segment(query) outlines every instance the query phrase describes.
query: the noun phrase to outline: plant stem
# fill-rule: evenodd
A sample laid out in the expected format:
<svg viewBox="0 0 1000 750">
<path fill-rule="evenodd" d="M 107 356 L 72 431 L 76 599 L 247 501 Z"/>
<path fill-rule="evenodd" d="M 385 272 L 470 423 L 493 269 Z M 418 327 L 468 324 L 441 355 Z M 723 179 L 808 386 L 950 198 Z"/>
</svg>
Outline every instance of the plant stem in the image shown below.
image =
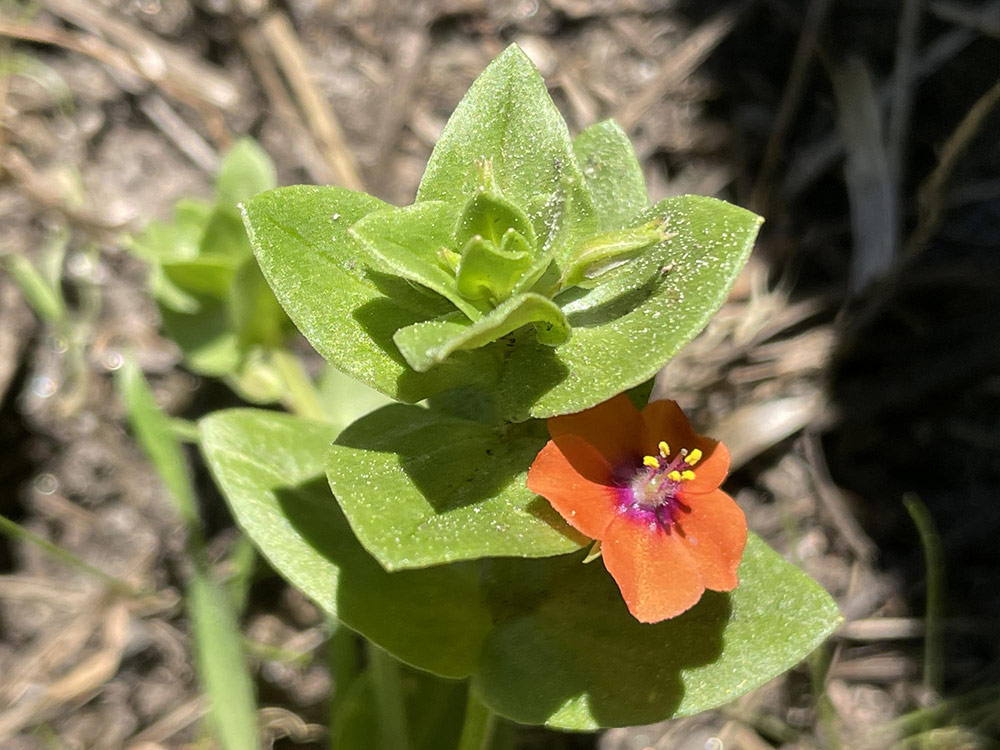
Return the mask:
<svg viewBox="0 0 1000 750">
<path fill-rule="evenodd" d="M 98 579 L 115 591 L 133 598 L 139 598 L 152 594 L 148 591 L 142 591 L 127 583 L 110 575 L 86 562 L 73 553 L 35 534 L 12 520 L 0 515 L 0 532 L 10 538 L 29 542 L 37 546 L 55 559 Z"/>
<path fill-rule="evenodd" d="M 461 735 L 458 746 L 458 750 L 486 750 L 490 747 L 496 724 L 497 717 L 495 713 L 479 700 L 470 685 L 468 695 L 465 718 Z"/>
<path fill-rule="evenodd" d="M 317 391 L 311 379 L 297 357 L 286 349 L 275 348 L 271 352 L 271 361 L 284 381 L 286 388 L 286 406 L 297 415 L 309 419 L 322 421 L 327 418 Z"/>
<path fill-rule="evenodd" d="M 942 636 L 943 594 L 945 583 L 943 555 L 941 540 L 930 514 L 920 498 L 914 494 L 909 493 L 903 497 L 903 502 L 917 529 L 923 549 L 927 577 L 925 615 L 925 631 L 923 684 L 937 695 L 940 695 L 943 681 L 943 643 Z"/>
<path fill-rule="evenodd" d="M 368 651 L 375 693 L 378 724 L 379 747 L 395 750 L 410 750 L 410 745 L 400 671 L 400 664 L 385 651 L 368 641 Z"/>
</svg>

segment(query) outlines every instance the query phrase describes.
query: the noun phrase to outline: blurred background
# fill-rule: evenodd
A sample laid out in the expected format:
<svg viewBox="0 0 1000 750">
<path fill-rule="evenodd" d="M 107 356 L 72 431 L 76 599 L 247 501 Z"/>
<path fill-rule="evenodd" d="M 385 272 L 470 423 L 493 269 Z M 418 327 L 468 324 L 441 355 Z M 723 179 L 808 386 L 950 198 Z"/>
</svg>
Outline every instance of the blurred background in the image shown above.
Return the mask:
<svg viewBox="0 0 1000 750">
<path fill-rule="evenodd" d="M 656 726 L 570 736 L 535 728 L 511 729 L 512 747 L 569 749 L 1000 748 L 1000 77 L 1000 2 L 953 0 L 285 0 L 0 0 L 0 512 L 6 519 L 0 539 L 0 748 L 210 748 L 183 591 L 192 564 L 183 524 L 130 430 L 113 378 L 132 351 L 163 409 L 184 421 L 243 401 L 227 386 L 186 366 L 147 288 L 148 266 L 127 249 L 149 221 L 168 219 L 179 198 L 211 199 L 222 155 L 243 134 L 253 135 L 274 160 L 279 183 L 332 183 L 365 190 L 400 205 L 411 201 L 428 155 L 449 114 L 475 77 L 509 42 L 518 42 L 539 68 L 572 131 L 614 116 L 633 137 L 653 200 L 686 192 L 718 196 L 754 210 L 768 219 L 753 258 L 718 317 L 661 375 L 661 386 L 733 450 L 736 469 L 727 486 L 747 512 L 751 527 L 835 594 L 847 622 L 809 662 L 721 710 Z M 249 551 L 193 448 L 188 450 L 206 529 L 205 558 L 222 578 L 244 577 L 249 591 L 240 621 L 269 747 L 324 748 L 333 683 L 323 616 Z M 322 365 L 304 342 L 294 344 L 313 373 Z"/>
</svg>

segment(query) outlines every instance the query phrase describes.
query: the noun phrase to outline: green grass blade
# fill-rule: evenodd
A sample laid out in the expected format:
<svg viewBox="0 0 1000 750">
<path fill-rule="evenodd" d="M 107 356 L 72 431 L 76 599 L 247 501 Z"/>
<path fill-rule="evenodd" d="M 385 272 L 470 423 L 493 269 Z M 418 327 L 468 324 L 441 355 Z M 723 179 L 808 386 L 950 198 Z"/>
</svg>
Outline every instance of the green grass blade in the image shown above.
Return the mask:
<svg viewBox="0 0 1000 750">
<path fill-rule="evenodd" d="M 211 725 L 223 750 L 253 750 L 260 747 L 253 682 L 247 665 L 238 626 L 227 592 L 209 578 L 203 570 L 196 570 L 188 586 L 188 609 L 191 620 L 199 681 L 209 701 Z"/>
<path fill-rule="evenodd" d="M 178 511 L 191 530 L 196 529 L 200 526 L 194 490 L 191 483 L 182 449 L 176 438 L 174 423 L 159 408 L 151 391 L 137 364 L 127 355 L 121 367 L 116 373 L 116 384 L 126 404 L 134 433 L 174 501 Z"/>
</svg>

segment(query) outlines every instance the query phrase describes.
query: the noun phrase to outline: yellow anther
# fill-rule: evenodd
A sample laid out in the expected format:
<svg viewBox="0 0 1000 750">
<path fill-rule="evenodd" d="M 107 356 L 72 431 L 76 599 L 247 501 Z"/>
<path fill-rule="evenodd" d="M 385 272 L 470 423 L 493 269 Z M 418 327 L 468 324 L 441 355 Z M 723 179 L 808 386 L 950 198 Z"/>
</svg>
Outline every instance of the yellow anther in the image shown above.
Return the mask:
<svg viewBox="0 0 1000 750">
<path fill-rule="evenodd" d="M 685 460 L 689 466 L 693 466 L 704 456 L 701 450 L 696 448 L 690 451 Z"/>
<path fill-rule="evenodd" d="M 668 479 L 676 482 L 682 480 L 682 474 L 675 470 L 667 474 Z"/>
<path fill-rule="evenodd" d="M 670 448 L 668 444 L 664 441 L 660 441 L 658 445 L 658 449 L 661 456 L 665 458 L 669 457 L 670 452 Z"/>
<path fill-rule="evenodd" d="M 680 476 L 682 480 L 686 481 L 695 480 L 695 473 L 690 470 L 686 470 L 681 472 Z"/>
<path fill-rule="evenodd" d="M 652 456 L 644 456 L 643 461 L 644 465 L 650 468 L 656 469 L 660 469 L 660 462 L 656 457 Z"/>
</svg>

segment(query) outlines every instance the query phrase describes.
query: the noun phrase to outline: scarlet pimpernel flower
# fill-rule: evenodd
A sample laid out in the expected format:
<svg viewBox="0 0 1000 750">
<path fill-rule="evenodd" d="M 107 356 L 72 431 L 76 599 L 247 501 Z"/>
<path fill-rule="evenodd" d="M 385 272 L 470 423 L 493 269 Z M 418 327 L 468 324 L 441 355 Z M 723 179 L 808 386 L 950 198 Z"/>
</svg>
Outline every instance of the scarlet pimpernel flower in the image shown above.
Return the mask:
<svg viewBox="0 0 1000 750">
<path fill-rule="evenodd" d="M 527 478 L 528 488 L 547 499 L 569 524 L 587 536 L 600 541 L 604 565 L 615 580 L 633 617 L 647 624 L 675 617 L 696 604 L 706 589 L 728 592 L 738 586 L 737 570 L 747 538 L 745 515 L 731 497 L 719 488 L 729 471 L 730 455 L 725 444 L 697 434 L 675 401 L 659 400 L 650 403 L 640 412 L 624 394 L 582 412 L 548 419 L 550 440 L 534 461 Z"/>
</svg>

